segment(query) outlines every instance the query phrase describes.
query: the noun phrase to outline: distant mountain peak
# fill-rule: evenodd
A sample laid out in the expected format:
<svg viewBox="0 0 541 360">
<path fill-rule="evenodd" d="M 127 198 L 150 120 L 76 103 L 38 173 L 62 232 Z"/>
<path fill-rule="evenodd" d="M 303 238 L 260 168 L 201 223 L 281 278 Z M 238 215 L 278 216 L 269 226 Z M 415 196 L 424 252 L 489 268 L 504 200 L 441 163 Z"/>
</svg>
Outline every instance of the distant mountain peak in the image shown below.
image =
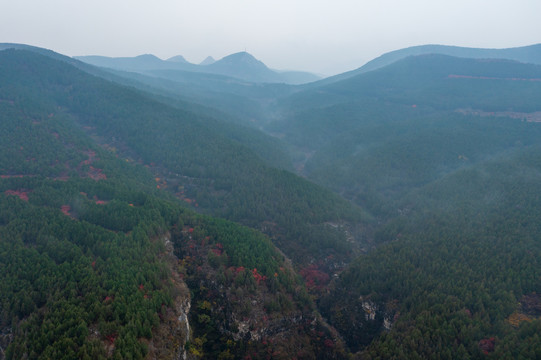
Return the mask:
<svg viewBox="0 0 541 360">
<path fill-rule="evenodd" d="M 229 55 L 215 62 L 213 66 L 219 67 L 217 66 L 237 67 L 248 68 L 266 70 L 270 71 L 270 69 L 262 62 L 250 54 L 244 51 L 245 52 L 240 52 Z"/>
<path fill-rule="evenodd" d="M 185 63 L 189 62 L 181 55 L 176 55 L 178 56 L 174 56 L 166 60 L 167 61 L 174 62 Z"/>
<path fill-rule="evenodd" d="M 206 69 L 214 73 L 230 76 L 246 80 L 260 82 L 272 82 L 279 78 L 278 74 L 271 70 L 262 62 L 258 60 L 250 54 L 246 52 L 239 52 L 227 56 L 207 66 Z"/>
<path fill-rule="evenodd" d="M 202 66 L 209 65 L 210 65 L 216 62 L 216 61 L 212 56 L 208 56 L 198 65 L 204 65 Z"/>
<path fill-rule="evenodd" d="M 143 54 L 135 57 L 136 59 L 147 60 L 157 60 L 162 61 L 158 57 L 152 54 Z"/>
</svg>

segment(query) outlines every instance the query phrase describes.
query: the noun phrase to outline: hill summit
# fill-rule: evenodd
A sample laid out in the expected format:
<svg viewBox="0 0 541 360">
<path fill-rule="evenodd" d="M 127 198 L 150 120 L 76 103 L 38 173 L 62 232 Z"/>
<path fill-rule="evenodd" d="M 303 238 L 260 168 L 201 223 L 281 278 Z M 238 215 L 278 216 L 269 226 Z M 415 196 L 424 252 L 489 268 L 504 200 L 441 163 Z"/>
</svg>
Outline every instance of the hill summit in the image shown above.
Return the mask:
<svg viewBox="0 0 541 360">
<path fill-rule="evenodd" d="M 208 66 L 209 71 L 218 74 L 236 77 L 241 79 L 262 82 L 276 82 L 280 78 L 278 74 L 271 70 L 263 63 L 247 52 L 239 52 L 225 57 Z"/>
<path fill-rule="evenodd" d="M 198 65 L 206 66 L 204 65 L 209 65 L 215 63 L 216 61 L 212 56 L 208 56 Z"/>
</svg>

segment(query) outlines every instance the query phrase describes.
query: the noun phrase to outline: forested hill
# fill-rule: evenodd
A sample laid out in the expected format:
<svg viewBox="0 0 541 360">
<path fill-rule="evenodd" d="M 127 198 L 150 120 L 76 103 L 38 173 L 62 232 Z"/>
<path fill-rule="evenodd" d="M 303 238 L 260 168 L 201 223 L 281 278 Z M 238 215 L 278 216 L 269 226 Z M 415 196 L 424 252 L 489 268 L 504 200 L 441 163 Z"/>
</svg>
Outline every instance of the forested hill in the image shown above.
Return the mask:
<svg viewBox="0 0 541 360">
<path fill-rule="evenodd" d="M 185 353 L 190 358 L 229 358 L 258 357 L 268 354 L 285 359 L 293 351 L 309 358 L 321 353 L 328 358 L 342 358 L 341 339 L 319 319 L 313 303 L 291 265 L 265 235 L 234 223 L 196 214 L 180 204 L 188 204 L 163 191 L 168 185 L 154 177 L 154 167 L 138 163 L 137 148 L 113 148 L 120 143 L 112 136 L 142 138 L 141 132 L 154 135 L 138 116 L 173 118 L 199 142 L 198 135 L 217 141 L 223 151 L 237 150 L 238 158 L 261 163 L 242 146 L 215 136 L 195 119 L 189 128 L 179 120 L 184 114 L 160 106 L 137 93 L 86 74 L 62 62 L 23 50 L 0 51 L 0 274 L 0 357 L 10 359 L 106 359 L 179 358 Z M 125 116 L 123 126 L 140 124 L 140 129 L 130 129 L 118 135 L 112 135 L 116 120 Z M 83 110 L 88 112 L 88 118 L 82 118 Z"/>
<path fill-rule="evenodd" d="M 344 337 L 351 350 L 368 359 L 435 358 L 453 359 L 512 358 L 532 359 L 540 356 L 540 281 L 539 202 L 541 67 L 507 60 L 476 60 L 437 55 L 409 57 L 382 68 L 322 87 L 301 92 L 281 100 L 277 107 L 282 116 L 267 128 L 307 155 L 302 170 L 307 177 L 332 189 L 371 211 L 381 221 L 375 235 L 376 249 L 361 257 L 340 275 L 329 294 L 319 302 L 322 313 Z"/>
<path fill-rule="evenodd" d="M 513 48 L 497 49 L 474 48 L 440 45 L 420 45 L 392 51 L 384 54 L 368 62 L 359 68 L 348 72 L 324 79 L 316 83 L 307 85 L 308 86 L 335 82 L 384 67 L 410 56 L 414 56 L 435 54 L 472 59 L 504 59 L 533 64 L 541 65 L 541 44 L 535 44 L 533 45 Z"/>
<path fill-rule="evenodd" d="M 399 199 L 413 189 L 424 185 L 456 170 L 505 153 L 518 147 L 536 144 L 539 133 L 538 123 L 541 100 L 541 67 L 504 60 L 480 60 L 455 58 L 441 55 L 428 55 L 408 58 L 384 68 L 314 90 L 304 91 L 282 100 L 277 108 L 282 117 L 271 123 L 267 129 L 278 134 L 308 156 L 302 164 L 303 173 L 311 179 L 340 193 L 376 214 L 384 216 L 395 216 Z"/>
<path fill-rule="evenodd" d="M 541 78 L 541 66 L 502 59 L 469 59 L 436 54 L 410 56 L 385 67 L 330 84 L 325 84 L 293 94 L 286 98 L 280 99 L 277 108 L 288 115 L 298 113 L 308 109 L 320 109 L 337 104 L 353 103 L 360 98 L 368 98 L 409 105 L 428 105 L 453 110 L 459 107 L 469 106 L 475 108 L 498 110 L 508 109 L 531 112 L 539 109 L 535 102 L 536 90 Z"/>
<path fill-rule="evenodd" d="M 62 56 L 30 49 L 0 51 L 0 273 L 7 274 L 0 284 L 0 355 L 9 358 L 172 358 L 186 352 L 187 358 L 420 359 L 539 358 L 541 315 L 541 226 L 541 174 L 541 66 L 508 60 L 460 58 L 435 54 L 407 57 L 380 68 L 339 81 L 306 87 L 244 85 L 234 82 L 221 88 L 224 79 L 214 75 L 205 79 L 159 71 L 149 77 L 105 73 Z M 189 94 L 198 100 L 195 106 L 180 94 L 192 81 L 199 88 Z M 248 129 L 231 124 L 244 121 L 256 125 Z M 218 106 L 220 110 L 205 108 L 206 99 Z M 119 85 L 117 75 L 128 76 Z M 153 86 L 152 96 L 142 89 Z"/>
<path fill-rule="evenodd" d="M 540 181 L 541 147 L 532 144 L 509 150 L 506 155 L 496 156 L 482 164 L 467 166 L 410 194 L 399 206 L 399 215 L 380 229 L 376 238 L 377 250 L 367 256 L 363 256 L 342 274 L 334 290 L 321 301 L 321 311 L 346 339 L 352 351 L 362 351 L 362 358 L 373 359 L 411 358 L 482 359 L 489 357 L 505 359 L 535 359 L 540 356 L 541 304 L 541 276 L 539 260 L 541 255 L 539 216 L 541 216 Z"/>
<path fill-rule="evenodd" d="M 168 190 L 198 210 L 217 215 L 265 230 L 288 255 L 303 262 L 313 259 L 323 259 L 331 255 L 343 260 L 351 256 L 351 243 L 347 241 L 343 230 L 325 224 L 331 222 L 357 224 L 360 219 L 360 212 L 338 196 L 286 171 L 273 169 L 246 147 L 232 140 L 213 128 L 215 122 L 188 112 L 166 106 L 137 92 L 87 74 L 64 63 L 31 52 L 7 50 L 2 53 L 6 87 L 10 85 L 13 94 L 26 94 L 30 100 L 55 106 L 55 113 L 69 114 L 84 131 L 121 158 L 150 167 L 156 179 L 156 187 Z"/>
<path fill-rule="evenodd" d="M 389 65 L 394 62 L 410 56 L 433 54 L 447 55 L 455 57 L 475 59 L 506 59 L 526 63 L 541 65 L 541 44 L 513 48 L 497 49 L 471 48 L 455 46 L 435 45 L 423 45 L 410 47 L 389 52 L 372 60 L 359 69 L 364 72 L 371 71 Z"/>
</svg>

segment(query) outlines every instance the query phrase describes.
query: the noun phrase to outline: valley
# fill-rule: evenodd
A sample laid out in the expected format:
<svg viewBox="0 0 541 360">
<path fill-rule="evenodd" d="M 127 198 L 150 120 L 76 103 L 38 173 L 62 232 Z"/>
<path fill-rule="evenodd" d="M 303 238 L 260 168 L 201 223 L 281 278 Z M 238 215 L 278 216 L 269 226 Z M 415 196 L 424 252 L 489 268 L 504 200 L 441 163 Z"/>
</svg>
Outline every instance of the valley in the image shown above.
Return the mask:
<svg viewBox="0 0 541 360">
<path fill-rule="evenodd" d="M 434 359 L 535 358 L 541 355 L 539 296 L 541 292 L 541 187 L 541 64 L 539 46 L 494 51 L 432 46 L 408 48 L 384 55 L 356 70 L 323 80 L 305 73 L 279 74 L 247 53 L 237 53 L 208 65 L 189 64 L 178 57 L 164 61 L 149 55 L 132 58 L 69 57 L 25 45 L 0 44 L 0 272 L 0 359 L 201 359 Z"/>
</svg>

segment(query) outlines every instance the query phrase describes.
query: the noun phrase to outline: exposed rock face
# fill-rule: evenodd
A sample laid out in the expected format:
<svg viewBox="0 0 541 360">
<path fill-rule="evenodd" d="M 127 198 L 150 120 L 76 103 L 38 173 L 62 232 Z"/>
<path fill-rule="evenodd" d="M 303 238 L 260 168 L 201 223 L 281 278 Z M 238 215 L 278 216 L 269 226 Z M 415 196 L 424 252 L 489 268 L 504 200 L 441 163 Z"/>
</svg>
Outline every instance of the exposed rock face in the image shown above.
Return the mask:
<svg viewBox="0 0 541 360">
<path fill-rule="evenodd" d="M 191 306 L 190 298 L 186 298 L 180 305 L 177 310 L 180 312 L 178 319 L 181 329 L 181 336 L 184 340 L 182 344 L 177 353 L 177 359 L 187 360 L 187 353 L 184 346 L 190 339 L 190 326 L 188 316 Z M 182 325 L 184 327 L 182 330 Z"/>
<path fill-rule="evenodd" d="M 190 338 L 190 333 L 189 314 L 191 307 L 191 301 L 189 289 L 183 280 L 179 271 L 178 259 L 173 252 L 173 245 L 170 240 L 170 234 L 168 233 L 161 238 L 165 246 L 166 251 L 162 255 L 163 259 L 167 262 L 171 271 L 171 278 L 173 285 L 173 305 L 164 310 L 164 314 L 160 318 L 160 324 L 153 333 L 153 337 L 148 346 L 149 351 L 146 359 L 165 359 L 184 360 L 189 358 L 185 348 L 185 344 Z"/>
<path fill-rule="evenodd" d="M 373 302 L 369 300 L 367 301 L 363 301 L 361 296 L 361 303 L 362 307 L 365 312 L 366 320 L 375 320 L 376 316 L 377 309 L 377 305 Z"/>
<path fill-rule="evenodd" d="M 385 317 L 383 321 L 383 326 L 387 331 L 391 330 L 392 324 L 391 319 L 387 317 Z"/>
<path fill-rule="evenodd" d="M 276 269 L 275 273 L 264 274 L 254 267 L 234 266 L 230 263 L 225 246 L 201 230 L 185 224 L 184 228 L 178 228 L 173 234 L 175 253 L 179 256 L 184 278 L 192 293 L 191 308 L 189 316 L 191 330 L 186 357 L 227 358 L 265 358 L 269 356 L 274 359 L 308 358 L 342 359 L 346 357 L 343 342 L 337 333 L 326 324 L 316 310 L 311 306 L 308 297 L 301 303 L 299 294 L 303 290 L 301 284 L 296 282 L 294 272 L 284 263 Z"/>
</svg>

